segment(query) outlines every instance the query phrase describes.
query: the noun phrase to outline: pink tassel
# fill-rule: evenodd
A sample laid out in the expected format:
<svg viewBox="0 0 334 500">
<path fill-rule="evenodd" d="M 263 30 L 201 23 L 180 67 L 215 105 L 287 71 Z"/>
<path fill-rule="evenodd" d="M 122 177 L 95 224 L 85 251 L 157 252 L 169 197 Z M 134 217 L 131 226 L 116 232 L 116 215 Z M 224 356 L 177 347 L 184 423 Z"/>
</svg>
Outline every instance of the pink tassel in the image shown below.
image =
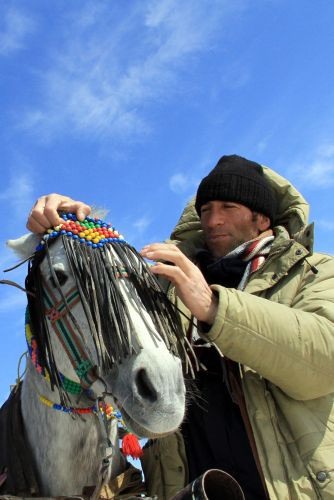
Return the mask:
<svg viewBox="0 0 334 500">
<path fill-rule="evenodd" d="M 143 451 L 138 439 L 134 434 L 129 433 L 124 436 L 124 437 L 122 441 L 122 450 L 123 454 L 127 456 L 131 456 L 134 459 L 139 458 L 143 455 Z"/>
</svg>

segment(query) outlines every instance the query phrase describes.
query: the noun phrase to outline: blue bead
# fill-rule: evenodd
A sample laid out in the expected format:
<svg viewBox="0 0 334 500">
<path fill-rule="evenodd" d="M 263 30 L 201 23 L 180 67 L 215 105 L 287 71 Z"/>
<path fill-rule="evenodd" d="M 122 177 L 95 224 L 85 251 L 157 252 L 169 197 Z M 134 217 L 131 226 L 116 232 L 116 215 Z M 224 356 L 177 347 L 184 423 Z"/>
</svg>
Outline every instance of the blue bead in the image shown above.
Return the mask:
<svg viewBox="0 0 334 500">
<path fill-rule="evenodd" d="M 80 243 L 84 243 L 87 241 L 83 238 L 80 238 Z"/>
<path fill-rule="evenodd" d="M 79 239 L 79 236 L 77 235 L 73 235 L 73 239 Z"/>
<path fill-rule="evenodd" d="M 92 246 L 92 248 L 97 248 L 97 244 L 94 243 Z"/>
<path fill-rule="evenodd" d="M 61 230 L 60 234 L 62 235 L 66 234 L 66 231 L 65 230 Z"/>
<path fill-rule="evenodd" d="M 122 416 L 121 412 L 117 411 L 116 413 L 116 417 L 118 418 L 122 418 Z"/>
<path fill-rule="evenodd" d="M 72 219 L 73 215 L 72 213 L 67 213 L 67 217 L 70 219 Z"/>
<path fill-rule="evenodd" d="M 59 404 L 54 403 L 56 404 L 53 405 L 54 409 L 59 410 L 61 410 L 62 406 Z"/>
<path fill-rule="evenodd" d="M 87 245 L 90 246 L 94 245 L 93 244 L 91 241 L 87 241 Z"/>
<path fill-rule="evenodd" d="M 97 244 L 98 248 L 104 247 L 103 246 L 103 244 L 101 243 L 99 243 Z"/>
<path fill-rule="evenodd" d="M 73 235 L 74 234 L 70 231 L 71 232 L 67 232 L 67 236 L 69 236 L 69 237 Z"/>
</svg>

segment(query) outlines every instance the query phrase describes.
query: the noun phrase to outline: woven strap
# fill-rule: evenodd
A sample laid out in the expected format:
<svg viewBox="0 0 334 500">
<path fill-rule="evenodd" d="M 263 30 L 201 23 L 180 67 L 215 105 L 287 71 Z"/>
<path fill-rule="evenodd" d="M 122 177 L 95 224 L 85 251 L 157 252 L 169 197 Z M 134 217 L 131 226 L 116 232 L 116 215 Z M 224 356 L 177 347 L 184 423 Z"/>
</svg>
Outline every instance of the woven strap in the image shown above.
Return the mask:
<svg viewBox="0 0 334 500">
<path fill-rule="evenodd" d="M 44 279 L 43 288 L 43 298 L 46 309 L 46 314 L 50 320 L 53 329 L 61 343 L 76 373 L 80 380 L 81 385 L 83 389 L 87 389 L 93 384 L 97 377 L 95 376 L 93 365 L 89 359 L 82 340 L 84 337 L 77 324 L 73 328 L 73 320 L 69 311 L 79 302 L 80 298 L 78 291 L 74 286 L 64 297 L 65 300 L 57 300 L 53 292 L 46 281 Z M 75 332 L 79 329 L 79 335 Z"/>
</svg>

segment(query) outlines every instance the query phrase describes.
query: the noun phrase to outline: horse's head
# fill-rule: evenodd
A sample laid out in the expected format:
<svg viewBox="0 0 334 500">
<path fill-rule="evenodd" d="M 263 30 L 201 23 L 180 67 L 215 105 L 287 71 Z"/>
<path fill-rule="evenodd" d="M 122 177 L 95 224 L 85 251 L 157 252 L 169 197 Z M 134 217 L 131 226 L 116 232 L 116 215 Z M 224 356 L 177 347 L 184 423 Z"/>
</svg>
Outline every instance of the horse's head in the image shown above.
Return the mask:
<svg viewBox="0 0 334 500">
<path fill-rule="evenodd" d="M 64 379 L 74 381 L 93 397 L 109 395 L 121 412 L 127 426 L 139 436 L 156 437 L 169 433 L 178 428 L 184 416 L 185 400 L 185 390 L 179 353 L 184 353 L 183 336 L 177 315 L 141 256 L 102 221 L 91 219 L 80 225 L 73 216 L 69 216 L 63 226 L 48 234 L 34 254 L 30 264 L 26 283 L 29 305 L 29 321 L 36 340 L 40 366 L 48 372 L 53 386 L 58 387 L 61 394 L 66 396 Z M 36 245 L 37 236 L 29 235 L 8 243 L 22 258 L 28 257 Z M 77 227 L 78 235 L 73 233 L 74 223 Z M 91 233 L 83 234 L 90 229 Z"/>
</svg>

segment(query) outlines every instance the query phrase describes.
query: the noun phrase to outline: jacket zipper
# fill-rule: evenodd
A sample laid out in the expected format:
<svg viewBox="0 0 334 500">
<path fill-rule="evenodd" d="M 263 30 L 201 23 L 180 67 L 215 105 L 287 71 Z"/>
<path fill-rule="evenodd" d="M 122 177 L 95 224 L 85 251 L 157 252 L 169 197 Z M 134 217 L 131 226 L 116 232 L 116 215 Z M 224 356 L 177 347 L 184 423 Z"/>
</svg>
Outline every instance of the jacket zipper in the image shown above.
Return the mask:
<svg viewBox="0 0 334 500">
<path fill-rule="evenodd" d="M 241 379 L 239 369 L 239 364 L 225 357 L 230 384 L 230 386 L 232 393 L 231 395 L 234 402 L 239 405 L 240 412 L 246 431 L 256 465 L 261 481 L 265 495 L 268 500 L 270 499 L 266 484 L 259 457 L 253 432 L 250 422 L 246 406 L 243 390 L 242 391 Z"/>
</svg>

